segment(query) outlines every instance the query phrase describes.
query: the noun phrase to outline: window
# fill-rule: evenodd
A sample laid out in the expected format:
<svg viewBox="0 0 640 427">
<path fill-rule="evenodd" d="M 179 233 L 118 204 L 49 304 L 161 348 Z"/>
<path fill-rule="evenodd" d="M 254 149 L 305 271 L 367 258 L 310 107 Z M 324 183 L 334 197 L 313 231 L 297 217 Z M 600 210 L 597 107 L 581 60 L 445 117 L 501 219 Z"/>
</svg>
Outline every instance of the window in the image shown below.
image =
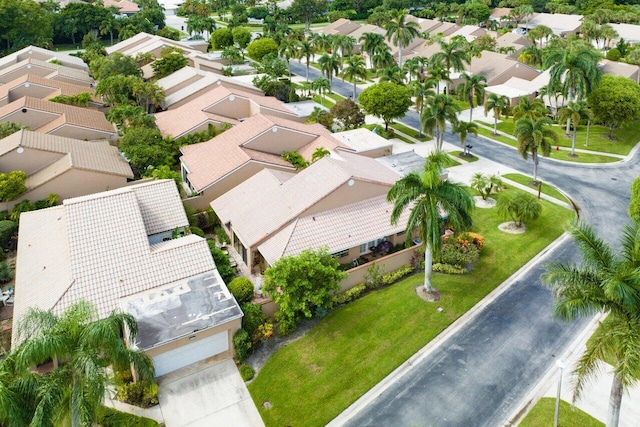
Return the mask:
<svg viewBox="0 0 640 427">
<path fill-rule="evenodd" d="M 383 237 L 378 239 L 368 242 L 364 244 L 360 245 L 360 255 L 365 254 L 371 252 L 370 248 L 372 247 L 376 247 L 379 243 L 386 241 L 386 237 Z"/>
<path fill-rule="evenodd" d="M 349 254 L 349 250 L 347 249 L 332 254 L 332 256 L 333 256 L 338 259 L 342 258 L 348 255 Z"/>
</svg>

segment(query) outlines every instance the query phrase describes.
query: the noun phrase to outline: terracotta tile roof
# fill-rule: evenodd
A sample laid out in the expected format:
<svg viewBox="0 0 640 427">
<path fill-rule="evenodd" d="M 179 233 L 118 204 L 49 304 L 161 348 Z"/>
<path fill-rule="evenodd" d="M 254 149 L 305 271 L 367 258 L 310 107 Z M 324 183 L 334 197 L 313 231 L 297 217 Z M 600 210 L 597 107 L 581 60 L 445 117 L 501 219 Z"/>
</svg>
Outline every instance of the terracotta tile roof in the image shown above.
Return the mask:
<svg viewBox="0 0 640 427">
<path fill-rule="evenodd" d="M 103 6 L 106 8 L 113 6 L 117 8 L 121 13 L 135 13 L 141 11 L 137 4 L 127 0 L 116 1 L 114 0 L 103 0 Z"/>
<path fill-rule="evenodd" d="M 65 96 L 76 95 L 82 93 L 91 93 L 93 102 L 102 104 L 100 98 L 95 96 L 92 89 L 85 86 L 73 84 L 61 81 L 44 78 L 34 74 L 26 74 L 12 81 L 0 86 L 0 100 L 6 98 L 9 94 L 10 91 L 18 87 L 25 87 L 25 84 L 50 88 L 51 92 L 42 98 L 47 99 L 60 95 L 67 95 Z"/>
<path fill-rule="evenodd" d="M 371 158 L 345 153 L 335 157 L 326 157 L 312 164 L 282 184 L 267 170 L 262 171 L 212 202 L 211 206 L 223 223 L 231 222 L 235 233 L 250 247 L 262 242 L 297 218 L 301 214 L 350 180 L 377 183 L 389 188 L 401 177 Z"/>
<path fill-rule="evenodd" d="M 8 65 L 0 69 L 0 78 L 21 69 L 25 69 L 38 68 L 50 71 L 44 78 L 54 79 L 59 76 L 75 80 L 88 86 L 94 83 L 94 80 L 89 76 L 87 71 L 51 63 L 46 61 L 38 60 L 34 58 L 28 58 L 19 62 Z"/>
<path fill-rule="evenodd" d="M 163 37 L 142 32 L 137 34 L 114 45 L 106 48 L 107 54 L 110 55 L 116 52 L 118 52 L 135 57 L 138 52 L 150 52 L 163 47 L 170 46 L 178 47 L 187 53 L 196 52 L 187 45 L 164 37 Z"/>
<path fill-rule="evenodd" d="M 258 249 L 270 265 L 282 257 L 292 255 L 296 255 L 305 250 L 311 248 L 328 247 L 330 253 L 346 250 L 385 236 L 392 235 L 405 230 L 410 211 L 406 209 L 396 225 L 392 225 L 390 219 L 393 205 L 386 201 L 386 195 L 381 195 L 366 200 L 299 218 L 258 246 Z"/>
<path fill-rule="evenodd" d="M 96 305 L 100 316 L 105 316 L 118 307 L 118 302 L 121 298 L 214 270 L 215 266 L 206 241 L 196 235 L 187 235 L 167 244 L 151 245 L 148 235 L 187 226 L 188 222 L 175 183 L 171 180 L 159 180 L 77 198 L 64 200 L 63 206 L 26 213 L 21 218 L 16 285 L 16 305 L 13 319 L 18 321 L 28 306 L 38 306 L 59 313 L 75 302 L 85 299 Z"/>
<path fill-rule="evenodd" d="M 81 58 L 73 56 L 64 52 L 56 52 L 35 46 L 27 46 L 27 47 L 0 58 L 0 70 L 1 70 L 10 65 L 22 62 L 30 58 L 34 58 L 43 61 L 48 61 L 54 59 L 61 62 L 62 66 L 88 71 L 88 66 Z"/>
<path fill-rule="evenodd" d="M 62 124 L 67 124 L 85 128 L 92 129 L 115 134 L 115 129 L 113 125 L 107 121 L 104 114 L 96 110 L 57 103 L 26 96 L 10 103 L 0 108 L 0 122 L 5 117 L 23 108 L 31 109 L 39 111 L 51 113 L 57 117 L 51 121 L 58 120 L 54 125 L 45 125 L 41 128 L 49 131 L 57 127 Z"/>
<path fill-rule="evenodd" d="M 286 132 L 291 131 L 300 132 L 309 142 L 305 144 L 301 142 L 299 152 L 309 161 L 314 150 L 320 145 L 330 150 L 342 145 L 338 141 L 333 139 L 325 128 L 320 125 L 307 125 L 273 116 L 258 114 L 206 142 L 182 147 L 181 151 L 183 155 L 181 161 L 188 171 L 187 178 L 196 191 L 201 191 L 247 162 L 251 160 L 256 160 L 282 166 L 291 166 L 279 157 L 285 150 L 269 141 L 257 148 L 257 143 L 261 141 L 260 136 L 275 128 L 279 128 Z M 268 151 L 264 149 L 266 144 Z"/>
<path fill-rule="evenodd" d="M 525 68 L 531 71 L 532 76 L 540 74 L 533 68 L 516 60 L 511 58 L 507 55 L 488 51 L 483 51 L 481 57 L 474 57 L 471 62 L 471 64 L 466 66 L 467 70 L 476 75 L 484 75 L 486 78 L 489 85 L 492 85 L 494 79 L 511 69 L 520 68 Z"/>
</svg>

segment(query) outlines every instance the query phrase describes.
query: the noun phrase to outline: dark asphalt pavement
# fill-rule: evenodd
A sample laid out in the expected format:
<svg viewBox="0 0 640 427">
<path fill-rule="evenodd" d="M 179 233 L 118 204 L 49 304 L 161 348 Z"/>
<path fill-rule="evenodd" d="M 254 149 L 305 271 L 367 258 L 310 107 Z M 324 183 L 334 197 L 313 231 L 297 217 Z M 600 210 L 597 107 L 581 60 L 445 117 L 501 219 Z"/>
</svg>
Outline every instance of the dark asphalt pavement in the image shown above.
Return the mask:
<svg viewBox="0 0 640 427">
<path fill-rule="evenodd" d="M 553 364 L 585 327 L 589 319 L 568 323 L 554 321 L 552 314 L 553 296 L 539 282 L 546 262 L 575 260 L 576 252 L 571 241 L 565 241 L 517 280 L 510 288 L 491 303 L 398 381 L 352 418 L 347 425 L 353 426 L 501 426 Z M 588 166 L 541 159 L 538 171 L 540 179 L 565 191 L 578 207 L 581 218 L 596 228 L 601 236 L 612 243 L 616 242 L 622 224 L 628 220 L 627 210 L 632 180 L 640 174 L 639 157 L 637 153 L 631 160 L 613 165 Z M 476 154 L 518 170 L 527 175 L 532 174 L 532 163 L 521 158 L 515 149 L 470 134 L 467 140 Z M 346 96 L 352 95 L 352 86 L 334 78 L 333 91 Z M 411 110 L 400 122 L 415 127 L 419 126 L 418 115 Z M 305 68 L 292 61 L 293 71 L 303 76 Z M 447 133 L 445 139 L 457 145 L 458 140 Z M 309 75 L 315 77 L 321 73 L 312 69 Z"/>
</svg>

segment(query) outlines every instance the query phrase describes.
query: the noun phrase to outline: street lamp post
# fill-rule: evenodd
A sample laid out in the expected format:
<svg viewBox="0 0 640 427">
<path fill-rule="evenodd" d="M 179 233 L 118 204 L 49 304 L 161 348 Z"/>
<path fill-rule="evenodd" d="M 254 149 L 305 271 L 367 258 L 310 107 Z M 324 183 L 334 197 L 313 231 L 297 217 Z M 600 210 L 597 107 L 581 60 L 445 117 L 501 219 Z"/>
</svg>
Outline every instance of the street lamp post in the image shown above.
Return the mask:
<svg viewBox="0 0 640 427">
<path fill-rule="evenodd" d="M 565 362 L 561 359 L 559 359 L 555 361 L 559 369 L 559 375 L 556 400 L 554 420 L 554 427 L 558 427 L 559 415 L 559 411 L 561 395 L 561 391 L 563 371 L 566 366 Z"/>
</svg>

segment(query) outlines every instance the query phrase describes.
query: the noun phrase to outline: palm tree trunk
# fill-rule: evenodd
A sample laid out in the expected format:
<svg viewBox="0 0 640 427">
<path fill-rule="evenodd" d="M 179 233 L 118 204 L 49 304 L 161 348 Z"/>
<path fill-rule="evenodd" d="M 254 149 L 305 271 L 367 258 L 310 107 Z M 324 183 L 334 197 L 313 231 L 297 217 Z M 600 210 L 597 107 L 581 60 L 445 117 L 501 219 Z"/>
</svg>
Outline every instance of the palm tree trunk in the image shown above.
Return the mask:
<svg viewBox="0 0 640 427">
<path fill-rule="evenodd" d="M 356 79 L 354 75 L 353 79 L 353 83 L 354 85 L 353 90 L 354 88 L 353 95 L 353 100 L 355 103 L 356 97 Z"/>
<path fill-rule="evenodd" d="M 430 294 L 433 291 L 431 279 L 432 273 L 433 256 L 431 244 L 426 242 L 425 253 L 425 258 L 424 275 L 425 273 L 424 282 L 424 288 L 426 292 Z"/>
<path fill-rule="evenodd" d="M 620 413 L 622 396 L 623 392 L 623 385 L 620 379 L 617 374 L 614 374 L 610 395 L 606 427 L 617 427 L 619 423 L 619 419 Z"/>
<path fill-rule="evenodd" d="M 573 157 L 577 156 L 575 154 L 576 141 L 577 135 L 577 127 L 574 127 L 573 135 L 572 140 L 572 147 L 571 156 Z"/>
<path fill-rule="evenodd" d="M 402 66 L 402 47 L 400 43 L 398 43 L 399 55 L 399 61 L 398 61 L 400 69 Z"/>
<path fill-rule="evenodd" d="M 470 107 L 471 105 L 470 111 L 470 115 L 469 122 L 472 122 L 473 105 L 471 102 Z"/>
<path fill-rule="evenodd" d="M 537 151 L 535 150 L 534 149 L 532 153 L 533 167 L 533 177 L 535 183 L 537 180 L 537 172 L 538 160 Z"/>
<path fill-rule="evenodd" d="M 498 120 L 494 112 L 494 130 L 493 134 L 496 135 L 497 135 L 497 122 Z"/>
<path fill-rule="evenodd" d="M 306 81 L 309 82 L 309 58 L 307 58 L 306 75 Z"/>
</svg>

